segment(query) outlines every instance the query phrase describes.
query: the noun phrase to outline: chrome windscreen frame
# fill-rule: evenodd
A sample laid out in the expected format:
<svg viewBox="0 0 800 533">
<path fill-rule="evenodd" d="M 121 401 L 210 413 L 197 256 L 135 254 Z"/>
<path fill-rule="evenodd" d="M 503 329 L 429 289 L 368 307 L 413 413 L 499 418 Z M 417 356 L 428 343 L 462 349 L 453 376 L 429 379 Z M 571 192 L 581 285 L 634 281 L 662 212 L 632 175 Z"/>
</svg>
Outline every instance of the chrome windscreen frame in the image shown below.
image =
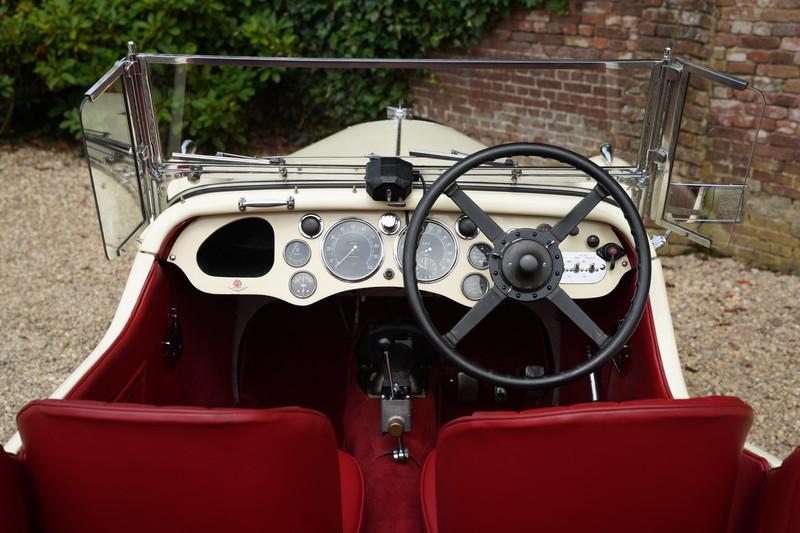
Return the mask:
<svg viewBox="0 0 800 533">
<path fill-rule="evenodd" d="M 174 173 L 180 165 L 173 157 L 165 158 L 161 145 L 150 83 L 150 65 L 187 65 L 210 66 L 351 69 L 422 69 L 437 70 L 460 69 L 578 69 L 609 70 L 650 69 L 650 83 L 637 160 L 631 167 L 607 169 L 620 181 L 629 187 L 642 215 L 663 227 L 707 246 L 711 244 L 709 239 L 682 226 L 676 225 L 665 217 L 664 206 L 676 153 L 678 134 L 689 75 L 703 76 L 736 91 L 753 90 L 746 81 L 673 57 L 669 48 L 661 59 L 613 60 L 514 60 L 492 59 L 355 59 L 189 55 L 137 53 L 135 43 L 129 42 L 128 55 L 115 66 L 114 71 L 122 70 L 137 159 L 145 175 L 147 212 L 151 220 L 171 204 L 189 196 L 185 195 L 167 201 L 165 192 L 165 177 Z M 296 187 L 313 186 L 313 181 L 292 181 L 283 175 L 283 181 L 278 183 L 253 181 L 246 182 L 249 187 L 269 186 Z M 193 157 L 203 157 L 204 172 L 214 172 L 215 165 L 232 165 L 231 159 L 188 155 L 180 163 L 185 163 Z M 96 83 L 86 94 L 89 99 L 108 88 L 108 75 Z M 260 168 L 259 172 L 271 173 L 269 163 L 250 160 L 241 164 Z M 356 187 L 364 180 L 342 176 L 341 182 Z M 218 186 L 200 187 L 193 194 L 225 188 Z M 512 175 L 507 186 L 517 185 Z M 283 167 L 274 171 L 286 172 Z"/>
</svg>

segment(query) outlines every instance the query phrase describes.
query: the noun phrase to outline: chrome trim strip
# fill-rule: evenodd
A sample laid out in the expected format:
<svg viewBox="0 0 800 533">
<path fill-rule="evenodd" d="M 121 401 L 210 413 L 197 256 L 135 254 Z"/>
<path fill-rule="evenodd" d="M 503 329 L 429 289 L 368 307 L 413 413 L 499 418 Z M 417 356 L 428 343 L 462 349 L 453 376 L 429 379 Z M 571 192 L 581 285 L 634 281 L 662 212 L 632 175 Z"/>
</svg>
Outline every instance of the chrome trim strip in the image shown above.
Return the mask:
<svg viewBox="0 0 800 533">
<path fill-rule="evenodd" d="M 94 84 L 84 94 L 91 102 L 95 102 L 97 98 L 107 91 L 110 86 L 114 84 L 123 72 L 125 65 L 125 60 L 120 60 L 115 63 L 115 65 L 107 72 Z"/>
<path fill-rule="evenodd" d="M 606 70 L 648 68 L 661 62 L 655 59 L 606 61 L 600 60 L 523 60 L 479 59 L 434 59 L 340 58 L 272 57 L 199 55 L 161 54 L 148 54 L 142 53 L 139 57 L 152 64 L 225 66 L 250 67 L 254 66 L 263 67 L 356 69 L 382 68 L 387 69 L 414 69 L 418 68 L 441 69 L 493 69 L 497 68 L 518 69 L 593 69 Z"/>
<path fill-rule="evenodd" d="M 320 242 L 320 253 L 323 264 L 330 274 L 341 281 L 349 283 L 357 283 L 370 278 L 380 269 L 384 262 L 385 258 L 385 247 L 381 233 L 370 223 L 360 218 L 354 217 L 348 217 L 337 220 L 326 232 Z M 370 273 L 365 276 L 357 278 L 345 278 L 335 273 L 333 269 L 328 263 L 325 253 L 324 248 L 330 234 L 336 227 L 347 222 L 359 222 L 364 224 L 372 230 L 376 234 L 381 245 L 380 257 L 376 266 Z"/>
<path fill-rule="evenodd" d="M 746 80 L 732 76 L 722 72 L 700 65 L 695 64 L 681 58 L 675 58 L 676 61 L 683 65 L 686 69 L 692 73 L 701 75 L 713 81 L 717 82 L 735 90 L 740 91 L 747 89 L 749 84 Z"/>
</svg>

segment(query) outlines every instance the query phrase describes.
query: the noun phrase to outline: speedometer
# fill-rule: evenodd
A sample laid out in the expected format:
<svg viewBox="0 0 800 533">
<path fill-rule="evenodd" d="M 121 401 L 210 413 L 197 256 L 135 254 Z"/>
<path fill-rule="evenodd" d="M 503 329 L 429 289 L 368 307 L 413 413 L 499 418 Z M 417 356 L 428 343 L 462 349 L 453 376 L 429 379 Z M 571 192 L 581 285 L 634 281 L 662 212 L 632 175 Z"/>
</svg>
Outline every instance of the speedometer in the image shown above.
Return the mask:
<svg viewBox="0 0 800 533">
<path fill-rule="evenodd" d="M 452 270 L 455 265 L 457 256 L 457 244 L 455 238 L 447 226 L 436 220 L 427 219 L 423 227 L 417 248 L 416 257 L 416 271 L 417 279 L 421 282 L 433 282 L 443 278 Z M 398 238 L 395 251 L 395 258 L 401 270 L 404 246 L 407 228 L 405 228 Z"/>
<path fill-rule="evenodd" d="M 375 228 L 363 220 L 352 218 L 337 221 L 327 232 L 322 243 L 322 254 L 323 263 L 330 273 L 340 279 L 347 281 L 360 281 L 369 277 L 380 267 L 384 256 L 384 251 L 382 239 Z"/>
</svg>

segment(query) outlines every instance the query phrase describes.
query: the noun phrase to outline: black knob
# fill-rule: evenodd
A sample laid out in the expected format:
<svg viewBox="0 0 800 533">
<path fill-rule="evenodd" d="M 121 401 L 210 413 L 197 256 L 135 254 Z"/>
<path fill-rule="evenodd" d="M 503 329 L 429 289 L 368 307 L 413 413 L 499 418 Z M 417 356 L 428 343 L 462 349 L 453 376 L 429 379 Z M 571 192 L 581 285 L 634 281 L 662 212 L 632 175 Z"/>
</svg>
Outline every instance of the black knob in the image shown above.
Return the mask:
<svg viewBox="0 0 800 533">
<path fill-rule="evenodd" d="M 589 235 L 586 241 L 588 246 L 592 248 L 596 248 L 600 243 L 600 238 L 596 235 Z"/>
<path fill-rule="evenodd" d="M 526 254 L 521 257 L 519 263 L 520 270 L 526 274 L 530 274 L 534 273 L 539 266 L 539 262 L 537 258 L 532 254 Z"/>
<path fill-rule="evenodd" d="M 312 214 L 302 216 L 300 224 L 300 229 L 303 235 L 310 238 L 318 237 L 322 229 L 322 225 L 320 217 Z"/>
<path fill-rule="evenodd" d="M 459 235 L 467 239 L 472 239 L 477 235 L 478 231 L 478 227 L 470 218 L 466 216 L 462 216 L 457 223 L 457 227 Z"/>
<path fill-rule="evenodd" d="M 620 246 L 614 243 L 608 243 L 598 250 L 597 249 L 597 254 L 605 260 L 610 262 L 610 269 L 613 270 L 615 266 L 617 260 L 625 255 L 624 249 Z"/>
<path fill-rule="evenodd" d="M 378 339 L 376 343 L 379 350 L 384 353 L 390 351 L 392 346 L 392 342 L 390 338 L 386 337 L 382 337 Z"/>
</svg>

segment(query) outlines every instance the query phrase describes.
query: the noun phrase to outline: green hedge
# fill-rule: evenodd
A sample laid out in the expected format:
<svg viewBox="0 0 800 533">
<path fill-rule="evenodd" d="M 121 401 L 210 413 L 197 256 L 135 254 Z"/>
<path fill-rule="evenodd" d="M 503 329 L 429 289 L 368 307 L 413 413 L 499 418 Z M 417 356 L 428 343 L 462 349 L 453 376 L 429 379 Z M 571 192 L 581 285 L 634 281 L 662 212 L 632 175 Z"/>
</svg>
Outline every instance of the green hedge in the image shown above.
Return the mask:
<svg viewBox="0 0 800 533">
<path fill-rule="evenodd" d="M 76 109 L 82 93 L 124 54 L 127 40 L 135 40 L 142 52 L 325 57 L 423 57 L 440 48 L 464 49 L 476 44 L 481 34 L 510 12 L 512 0 L 330 0 L 323 2 L 280 0 L 226 2 L 222 0 L 44 0 L 39 2 L 0 0 L 0 136 L 13 130 L 49 133 L 80 131 Z M 221 75 L 208 69 L 192 76 L 189 89 L 193 96 L 186 112 L 188 134 L 200 136 L 211 126 L 218 148 L 231 141 L 243 142 L 240 132 L 259 126 L 259 98 L 280 103 L 284 120 L 301 121 L 310 130 L 379 116 L 385 103 L 395 102 L 408 83 L 401 72 L 340 71 L 319 73 L 315 80 L 299 81 L 286 72 L 228 69 Z M 522 0 L 521 8 L 546 8 L 561 12 L 568 8 L 567 0 Z"/>
</svg>

